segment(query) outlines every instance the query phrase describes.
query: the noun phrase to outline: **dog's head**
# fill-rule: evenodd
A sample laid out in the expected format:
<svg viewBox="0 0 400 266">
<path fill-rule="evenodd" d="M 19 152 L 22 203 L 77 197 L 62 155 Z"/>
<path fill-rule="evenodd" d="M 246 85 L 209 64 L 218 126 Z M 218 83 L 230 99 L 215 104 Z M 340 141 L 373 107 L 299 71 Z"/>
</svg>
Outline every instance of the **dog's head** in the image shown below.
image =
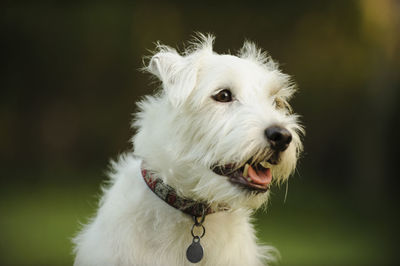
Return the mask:
<svg viewBox="0 0 400 266">
<path fill-rule="evenodd" d="M 298 116 L 294 114 L 288 102 L 294 91 L 294 86 L 287 75 L 280 72 L 276 63 L 252 43 L 246 42 L 237 56 L 227 54 L 219 55 L 212 51 L 213 36 L 199 35 L 198 40 L 182 54 L 166 46 L 158 45 L 158 49 L 144 69 L 156 76 L 162 83 L 162 90 L 155 96 L 149 96 L 139 103 L 140 110 L 134 124 L 138 131 L 134 139 L 135 154 L 142 157 L 147 167 L 158 173 L 168 184 L 172 186 L 183 196 L 206 201 L 215 206 L 219 204 L 228 204 L 231 208 L 246 207 L 256 208 L 266 201 L 271 183 L 280 183 L 286 180 L 294 170 L 302 147 L 299 134 L 303 134 L 303 129 L 298 123 Z"/>
</svg>

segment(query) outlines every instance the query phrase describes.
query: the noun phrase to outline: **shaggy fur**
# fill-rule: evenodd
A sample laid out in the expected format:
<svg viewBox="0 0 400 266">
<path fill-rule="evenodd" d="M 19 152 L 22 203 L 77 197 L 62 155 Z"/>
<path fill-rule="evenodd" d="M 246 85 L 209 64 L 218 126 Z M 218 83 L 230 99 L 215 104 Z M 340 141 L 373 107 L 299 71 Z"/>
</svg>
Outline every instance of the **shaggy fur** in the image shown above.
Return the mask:
<svg viewBox="0 0 400 266">
<path fill-rule="evenodd" d="M 167 46 L 159 45 L 144 69 L 161 80 L 162 88 L 155 96 L 148 96 L 138 103 L 139 109 L 133 124 L 137 131 L 133 139 L 134 151 L 126 153 L 116 162 L 112 163 L 111 181 L 104 191 L 97 214 L 74 239 L 76 256 L 75 266 L 102 265 L 191 265 L 184 254 L 192 239 L 190 232 L 193 222 L 191 217 L 169 206 L 161 200 L 147 187 L 141 175 L 141 167 L 151 170 L 167 184 L 176 189 L 179 196 L 191 199 L 208 202 L 212 208 L 222 205 L 229 206 L 229 210 L 208 215 L 205 220 L 206 235 L 201 240 L 205 256 L 197 265 L 261 265 L 275 260 L 277 252 L 271 247 L 257 245 L 250 215 L 267 201 L 269 193 L 254 193 L 229 182 L 228 178 L 215 173 L 211 170 L 214 166 L 229 164 L 242 165 L 250 158 L 256 159 L 271 157 L 271 149 L 263 131 L 270 125 L 279 125 L 289 130 L 293 138 L 288 148 L 280 154 L 280 163 L 271 166 L 274 183 L 280 183 L 286 180 L 295 168 L 297 159 L 302 148 L 299 136 L 302 132 L 297 116 L 292 114 L 288 101 L 295 90 L 288 76 L 280 72 L 275 62 L 252 43 L 246 42 L 237 56 L 227 54 L 219 55 L 212 51 L 213 37 L 199 34 L 196 40 L 181 54 Z M 235 100 L 228 103 L 217 102 L 210 97 L 224 88 L 229 88 Z"/>
</svg>

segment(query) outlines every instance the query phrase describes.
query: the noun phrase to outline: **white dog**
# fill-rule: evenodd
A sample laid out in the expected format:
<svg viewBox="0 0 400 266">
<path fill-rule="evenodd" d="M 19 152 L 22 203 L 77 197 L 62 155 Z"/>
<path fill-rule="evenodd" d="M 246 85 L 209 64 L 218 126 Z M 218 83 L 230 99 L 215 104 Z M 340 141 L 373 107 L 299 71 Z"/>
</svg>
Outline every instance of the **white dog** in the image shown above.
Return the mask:
<svg viewBox="0 0 400 266">
<path fill-rule="evenodd" d="M 237 56 L 227 54 L 219 55 L 212 51 L 213 37 L 200 35 L 183 54 L 160 44 L 145 69 L 161 81 L 162 89 L 156 95 L 145 97 L 138 105 L 140 109 L 133 124 L 138 133 L 133 137 L 134 151 L 124 155 L 116 162 L 112 162 L 111 181 L 105 190 L 97 214 L 74 240 L 76 256 L 75 265 L 192 265 L 260 265 L 273 261 L 276 256 L 274 248 L 258 245 L 251 221 L 253 210 L 262 206 L 267 201 L 270 184 L 284 182 L 295 169 L 297 159 L 302 148 L 300 137 L 302 129 L 287 102 L 295 90 L 288 76 L 280 72 L 276 64 L 252 43 L 246 42 Z"/>
</svg>

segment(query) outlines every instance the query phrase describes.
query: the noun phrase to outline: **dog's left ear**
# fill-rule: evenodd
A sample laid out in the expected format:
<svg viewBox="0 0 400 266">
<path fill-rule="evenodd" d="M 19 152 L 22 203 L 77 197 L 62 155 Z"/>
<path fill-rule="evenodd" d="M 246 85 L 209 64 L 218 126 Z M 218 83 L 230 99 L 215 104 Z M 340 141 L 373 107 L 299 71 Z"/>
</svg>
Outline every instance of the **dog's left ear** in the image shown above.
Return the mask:
<svg viewBox="0 0 400 266">
<path fill-rule="evenodd" d="M 197 78 L 197 67 L 192 56 L 182 56 L 173 50 L 168 50 L 166 51 L 161 51 L 152 57 L 146 69 L 160 79 L 163 85 L 164 90 L 171 102 L 175 106 L 179 106 L 186 101 L 196 84 Z"/>
</svg>

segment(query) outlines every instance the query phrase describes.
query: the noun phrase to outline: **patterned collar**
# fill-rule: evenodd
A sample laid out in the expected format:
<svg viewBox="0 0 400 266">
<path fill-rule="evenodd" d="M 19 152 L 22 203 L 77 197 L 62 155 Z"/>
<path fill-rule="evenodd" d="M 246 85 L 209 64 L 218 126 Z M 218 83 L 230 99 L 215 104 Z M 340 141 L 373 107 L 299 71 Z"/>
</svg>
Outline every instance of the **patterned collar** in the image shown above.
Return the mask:
<svg viewBox="0 0 400 266">
<path fill-rule="evenodd" d="M 173 207 L 189 215 L 196 217 L 200 217 L 216 212 L 208 204 L 204 202 L 200 202 L 178 196 L 175 189 L 164 183 L 161 179 L 154 176 L 150 173 L 150 171 L 142 168 L 141 172 L 144 180 L 150 189 L 160 198 L 168 204 Z M 219 211 L 227 210 L 227 207 L 219 207 L 218 210 Z"/>
</svg>

